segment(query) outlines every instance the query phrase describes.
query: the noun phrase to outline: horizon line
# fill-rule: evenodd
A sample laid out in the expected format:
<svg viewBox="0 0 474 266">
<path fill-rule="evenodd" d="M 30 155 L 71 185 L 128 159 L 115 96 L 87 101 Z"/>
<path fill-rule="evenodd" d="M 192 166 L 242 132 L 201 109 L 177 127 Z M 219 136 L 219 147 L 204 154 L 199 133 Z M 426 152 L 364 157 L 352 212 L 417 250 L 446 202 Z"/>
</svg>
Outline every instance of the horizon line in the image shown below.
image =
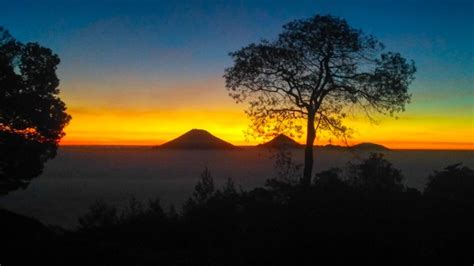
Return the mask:
<svg viewBox="0 0 474 266">
<path fill-rule="evenodd" d="M 342 145 L 332 144 L 330 145 L 338 146 L 344 148 L 349 148 L 356 145 L 363 143 L 370 143 L 379 145 L 383 146 L 389 150 L 387 151 L 474 151 L 474 148 L 435 148 L 437 147 L 431 148 L 427 147 L 417 148 L 391 148 L 381 144 L 370 142 L 361 142 L 350 146 L 346 146 Z M 112 144 L 59 144 L 58 147 L 153 147 L 158 147 L 162 144 L 120 144 L 114 143 Z M 250 145 L 237 145 L 231 144 L 237 147 L 250 148 L 259 147 L 260 144 Z M 313 145 L 313 147 L 318 147 L 323 148 L 327 145 Z M 194 150 L 192 149 L 175 149 L 178 150 Z M 304 146 L 304 144 L 300 144 L 302 149 Z M 297 148 L 290 148 L 293 149 L 299 149 Z"/>
</svg>

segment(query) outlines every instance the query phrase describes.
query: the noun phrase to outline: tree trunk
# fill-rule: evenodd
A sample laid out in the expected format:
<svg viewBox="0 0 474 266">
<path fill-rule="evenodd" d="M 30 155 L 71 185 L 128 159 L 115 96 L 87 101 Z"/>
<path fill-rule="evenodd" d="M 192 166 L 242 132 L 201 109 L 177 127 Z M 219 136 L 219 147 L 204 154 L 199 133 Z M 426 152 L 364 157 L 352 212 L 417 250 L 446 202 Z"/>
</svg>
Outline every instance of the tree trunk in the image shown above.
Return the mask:
<svg viewBox="0 0 474 266">
<path fill-rule="evenodd" d="M 304 171 L 302 180 L 301 181 L 302 185 L 307 187 L 310 186 L 311 182 L 313 166 L 313 147 L 316 134 L 315 133 L 315 126 L 314 124 L 315 114 L 308 114 L 307 129 L 307 134 L 305 150 Z"/>
</svg>

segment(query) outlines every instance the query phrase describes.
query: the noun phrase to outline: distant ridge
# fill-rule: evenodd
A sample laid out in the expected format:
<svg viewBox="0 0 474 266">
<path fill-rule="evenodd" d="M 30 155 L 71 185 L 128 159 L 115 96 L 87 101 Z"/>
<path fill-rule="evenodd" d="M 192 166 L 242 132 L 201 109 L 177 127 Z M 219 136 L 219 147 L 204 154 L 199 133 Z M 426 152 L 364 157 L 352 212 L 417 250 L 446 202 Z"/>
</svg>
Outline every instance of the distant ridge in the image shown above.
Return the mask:
<svg viewBox="0 0 474 266">
<path fill-rule="evenodd" d="M 156 147 L 158 148 L 167 149 L 234 149 L 239 148 L 230 143 L 216 137 L 205 130 L 199 129 L 193 129 L 170 141 Z M 350 149 L 362 151 L 388 151 L 390 149 L 382 145 L 371 143 L 362 143 L 351 146 L 346 146 L 329 144 L 322 146 L 313 146 L 318 149 L 339 150 L 350 150 Z M 268 142 L 252 147 L 263 148 L 303 148 L 305 145 L 300 144 L 291 138 L 283 134 L 280 134 Z"/>
<path fill-rule="evenodd" d="M 208 132 L 204 130 L 198 129 L 192 129 L 184 134 L 170 141 L 158 146 L 158 148 L 171 149 L 234 149 L 237 147 L 229 143 L 214 136 Z"/>
<path fill-rule="evenodd" d="M 322 146 L 314 146 L 315 148 L 333 150 L 350 150 L 350 149 L 362 151 L 386 151 L 390 150 L 390 149 L 382 145 L 377 144 L 373 143 L 362 143 L 351 146 L 347 146 L 329 144 Z M 291 138 L 283 134 L 280 134 L 271 140 L 265 143 L 257 145 L 257 147 L 278 148 L 303 148 L 305 145 L 300 144 Z"/>
<path fill-rule="evenodd" d="M 346 146 L 329 144 L 322 146 L 317 146 L 317 148 L 328 149 L 339 150 L 350 149 L 362 151 L 386 151 L 390 150 L 390 149 L 382 145 L 377 144 L 373 143 L 362 143 L 351 146 Z"/>
<path fill-rule="evenodd" d="M 382 145 L 377 144 L 373 143 L 362 143 L 352 146 L 351 147 L 351 148 L 359 150 L 363 150 L 378 151 L 386 151 L 390 150 L 390 149 Z"/>
<path fill-rule="evenodd" d="M 289 137 L 283 134 L 280 134 L 271 140 L 265 143 L 258 145 L 258 147 L 277 148 L 298 148 L 302 147 L 302 145 L 296 142 L 296 141 Z"/>
</svg>

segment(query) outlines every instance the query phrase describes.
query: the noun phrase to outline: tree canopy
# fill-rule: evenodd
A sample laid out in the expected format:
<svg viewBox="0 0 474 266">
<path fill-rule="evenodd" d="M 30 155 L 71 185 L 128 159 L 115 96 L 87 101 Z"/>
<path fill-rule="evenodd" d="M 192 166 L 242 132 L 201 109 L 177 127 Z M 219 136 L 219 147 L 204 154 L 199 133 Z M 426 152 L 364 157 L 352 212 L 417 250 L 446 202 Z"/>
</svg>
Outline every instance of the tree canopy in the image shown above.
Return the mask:
<svg viewBox="0 0 474 266">
<path fill-rule="evenodd" d="M 233 66 L 225 70 L 224 76 L 229 94 L 238 102 L 249 102 L 247 113 L 252 122 L 251 130 L 258 135 L 274 134 L 288 129 L 297 130 L 303 126 L 302 121 L 306 121 L 306 142 L 304 175 L 302 182 L 309 185 L 311 179 L 313 160 L 313 147 L 317 130 L 327 130 L 334 134 L 341 136 L 347 134 L 347 128 L 343 122 L 347 114 L 358 108 L 370 117 L 373 112 L 391 115 L 404 110 L 405 105 L 410 99 L 408 89 L 416 70 L 413 62 L 409 62 L 398 53 L 384 52 L 384 45 L 373 36 L 364 34 L 361 30 L 352 28 L 344 19 L 328 15 L 324 16 L 318 15 L 308 19 L 293 21 L 283 26 L 283 31 L 275 41 L 264 40 L 259 43 L 253 43 L 229 54 L 233 60 Z"/>
<path fill-rule="evenodd" d="M 432 197 L 436 197 L 445 200 L 455 200 L 469 202 L 474 200 L 474 170 L 459 163 L 458 164 L 450 165 L 441 171 L 436 171 L 428 178 L 429 180 L 425 189 L 425 195 Z"/>
<path fill-rule="evenodd" d="M 44 164 L 47 160 L 55 157 L 59 141 L 64 135 L 63 129 L 72 118 L 66 113 L 65 103 L 58 97 L 59 91 L 59 80 L 56 74 L 57 66 L 60 62 L 60 58 L 49 49 L 41 46 L 37 43 L 21 43 L 11 36 L 8 31 L 0 26 L 0 194 L 4 194 L 17 189 L 26 187 L 31 179 L 37 176 L 41 173 Z"/>
</svg>

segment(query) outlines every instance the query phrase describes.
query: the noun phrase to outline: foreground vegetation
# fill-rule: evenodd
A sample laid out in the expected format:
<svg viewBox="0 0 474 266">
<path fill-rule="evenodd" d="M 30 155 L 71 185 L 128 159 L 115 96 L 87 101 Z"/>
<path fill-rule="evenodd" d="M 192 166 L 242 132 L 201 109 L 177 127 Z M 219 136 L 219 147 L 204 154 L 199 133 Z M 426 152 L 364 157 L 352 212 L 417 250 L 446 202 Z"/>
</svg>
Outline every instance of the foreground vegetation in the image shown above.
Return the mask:
<svg viewBox="0 0 474 266">
<path fill-rule="evenodd" d="M 460 165 L 453 165 L 432 174 L 423 193 L 403 185 L 402 173 L 395 168 L 379 154 L 374 154 L 361 162 L 349 164 L 345 169 L 332 169 L 316 174 L 310 187 L 298 185 L 295 178 L 300 168 L 291 162 L 291 158 L 282 155 L 277 158 L 277 177 L 268 181 L 266 187 L 245 191 L 236 187 L 230 179 L 222 188 L 215 188 L 209 169 L 203 172 L 193 194 L 178 213 L 172 207 L 165 210 L 158 200 L 151 200 L 146 204 L 132 198 L 128 208 L 119 212 L 116 208 L 100 200 L 90 207 L 89 212 L 79 219 L 80 227 L 74 231 L 67 231 L 60 228 L 48 228 L 33 220 L 4 211 L 0 212 L 3 223 L 2 237 L 9 247 L 2 250 L 1 258 L 4 265 L 25 265 L 26 261 L 32 261 L 63 265 L 290 265 L 315 264 L 319 262 L 350 263 L 361 261 L 386 265 L 459 265 L 463 262 L 469 265 L 473 262 L 474 231 L 474 170 Z"/>
</svg>

